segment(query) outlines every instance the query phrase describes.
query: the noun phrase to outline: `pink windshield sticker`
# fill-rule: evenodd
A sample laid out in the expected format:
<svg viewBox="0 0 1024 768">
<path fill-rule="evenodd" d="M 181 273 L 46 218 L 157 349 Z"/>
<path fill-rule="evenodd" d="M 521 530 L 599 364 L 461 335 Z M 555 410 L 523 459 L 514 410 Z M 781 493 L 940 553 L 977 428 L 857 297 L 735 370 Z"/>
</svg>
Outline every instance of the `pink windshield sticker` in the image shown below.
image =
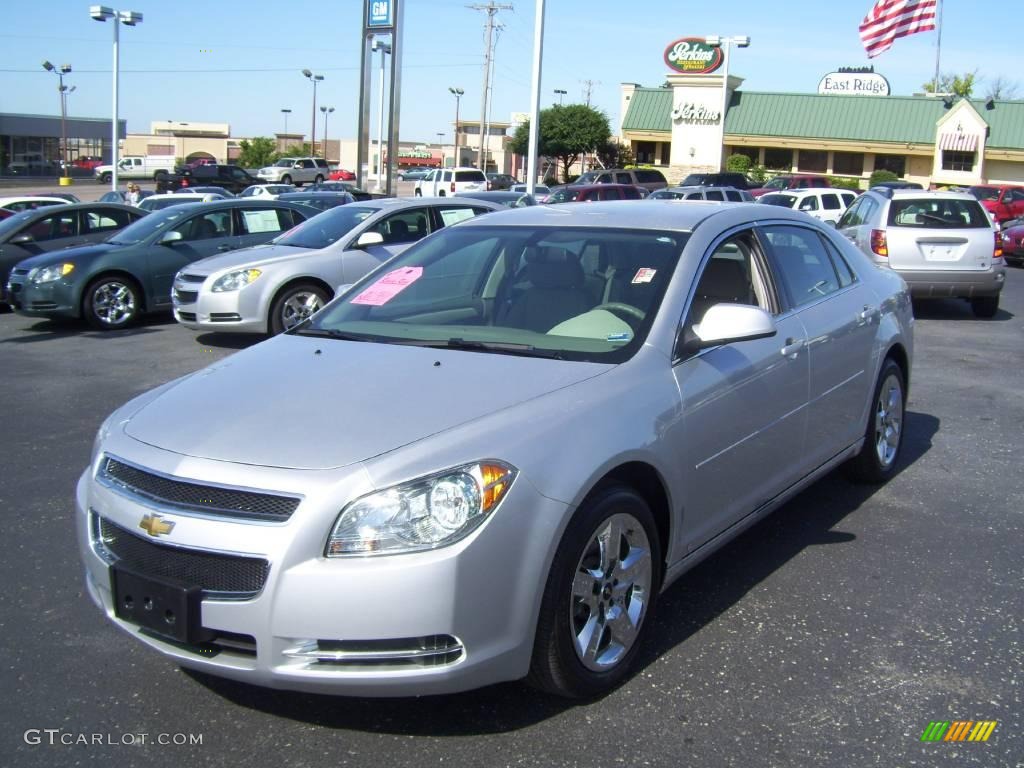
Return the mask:
<svg viewBox="0 0 1024 768">
<path fill-rule="evenodd" d="M 640 268 L 631 281 L 633 284 L 650 283 L 653 279 L 656 273 L 656 269 L 650 268 Z"/>
<path fill-rule="evenodd" d="M 375 306 L 382 306 L 391 300 L 408 286 L 420 278 L 423 272 L 422 266 L 399 268 L 388 273 L 351 300 L 352 304 Z"/>
</svg>

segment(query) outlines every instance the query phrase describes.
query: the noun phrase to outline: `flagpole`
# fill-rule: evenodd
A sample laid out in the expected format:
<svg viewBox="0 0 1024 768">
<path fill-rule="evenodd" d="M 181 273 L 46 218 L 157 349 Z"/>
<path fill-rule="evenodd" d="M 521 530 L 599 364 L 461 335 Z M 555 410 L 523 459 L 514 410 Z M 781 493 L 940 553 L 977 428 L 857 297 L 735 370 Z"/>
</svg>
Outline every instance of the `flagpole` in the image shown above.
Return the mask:
<svg viewBox="0 0 1024 768">
<path fill-rule="evenodd" d="M 940 65 L 941 43 L 942 15 L 942 0 L 938 0 L 937 5 L 937 23 L 936 28 L 937 34 L 935 71 L 933 85 L 933 92 L 938 95 L 939 89 Z"/>
</svg>

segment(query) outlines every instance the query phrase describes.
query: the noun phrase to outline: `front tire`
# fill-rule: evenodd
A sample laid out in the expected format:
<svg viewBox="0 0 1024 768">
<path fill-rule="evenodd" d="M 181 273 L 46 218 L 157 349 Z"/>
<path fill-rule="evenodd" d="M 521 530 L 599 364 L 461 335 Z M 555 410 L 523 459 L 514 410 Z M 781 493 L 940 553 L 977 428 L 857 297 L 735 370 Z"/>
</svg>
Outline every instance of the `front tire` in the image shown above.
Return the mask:
<svg viewBox="0 0 1024 768">
<path fill-rule="evenodd" d="M 860 453 L 847 463 L 848 474 L 853 481 L 868 484 L 879 484 L 889 479 L 894 473 L 902 443 L 904 428 L 906 387 L 904 373 L 892 358 L 887 358 L 883 365 L 875 388 L 865 432 L 865 441 Z"/>
<path fill-rule="evenodd" d="M 422 197 L 422 193 L 421 189 L 417 188 L 416 188 L 414 192 L 414 196 L 417 197 Z"/>
<path fill-rule="evenodd" d="M 279 295 L 273 304 L 269 320 L 269 326 L 272 334 L 277 335 L 304 321 L 328 302 L 330 297 L 326 291 L 320 287 L 306 282 L 289 287 Z"/>
<path fill-rule="evenodd" d="M 661 548 L 654 517 L 644 499 L 631 488 L 612 484 L 600 489 L 578 509 L 562 538 L 554 558 L 543 595 L 528 683 L 545 691 L 568 698 L 593 697 L 607 692 L 622 682 L 636 656 L 647 626 L 651 623 L 661 580 Z"/>
<path fill-rule="evenodd" d="M 973 314 L 979 318 L 989 319 L 995 317 L 998 311 L 999 305 L 999 296 L 974 298 L 970 301 Z"/>
<path fill-rule="evenodd" d="M 83 316 L 91 327 L 98 330 L 119 330 L 131 326 L 139 315 L 141 293 L 136 283 L 131 279 L 119 276 L 111 276 L 98 279 L 86 288 L 83 303 Z"/>
<path fill-rule="evenodd" d="M 111 174 L 105 172 L 100 175 L 99 179 L 99 183 L 104 184 L 109 184 L 111 180 Z"/>
<path fill-rule="evenodd" d="M 282 184 L 291 184 L 292 182 L 292 178 L 291 176 L 286 174 L 287 175 L 282 176 L 281 181 Z"/>
</svg>

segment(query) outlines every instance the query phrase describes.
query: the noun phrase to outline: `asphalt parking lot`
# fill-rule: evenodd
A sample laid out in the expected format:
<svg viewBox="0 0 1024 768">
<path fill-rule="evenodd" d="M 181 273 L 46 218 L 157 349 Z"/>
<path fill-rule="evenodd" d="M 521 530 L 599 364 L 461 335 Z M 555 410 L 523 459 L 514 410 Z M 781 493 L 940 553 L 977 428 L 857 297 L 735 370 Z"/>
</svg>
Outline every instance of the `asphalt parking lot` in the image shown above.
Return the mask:
<svg viewBox="0 0 1024 768">
<path fill-rule="evenodd" d="M 73 490 L 98 425 L 110 411 L 136 394 L 230 354 L 258 339 L 195 334 L 164 318 L 109 335 L 79 326 L 0 314 L 0 369 L 3 379 L 3 456 L 0 501 L 5 524 L 0 597 L 0 766 L 218 766 L 235 764 L 317 766 L 924 766 L 943 765 L 1024 766 L 1022 617 L 1024 613 L 1024 488 L 1019 475 L 1024 409 L 1019 393 L 1024 365 L 1024 270 L 1011 269 L 998 318 L 976 321 L 964 302 L 920 304 L 901 473 L 877 490 L 849 485 L 838 473 L 827 477 L 682 578 L 666 593 L 639 671 L 617 691 L 599 701 L 571 706 L 514 683 L 442 698 L 386 700 L 347 699 L 269 691 L 182 671 L 111 626 L 84 594 L 72 523 Z M 994 720 L 999 723 L 986 743 L 921 743 L 923 729 L 935 720 Z"/>
</svg>

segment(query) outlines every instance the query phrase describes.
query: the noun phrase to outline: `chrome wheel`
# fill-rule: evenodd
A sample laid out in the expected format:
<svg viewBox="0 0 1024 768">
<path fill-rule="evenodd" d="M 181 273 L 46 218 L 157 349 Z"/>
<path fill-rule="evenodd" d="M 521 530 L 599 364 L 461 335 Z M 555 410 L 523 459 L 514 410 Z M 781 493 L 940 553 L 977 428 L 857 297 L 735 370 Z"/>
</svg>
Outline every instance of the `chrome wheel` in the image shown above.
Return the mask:
<svg viewBox="0 0 1024 768">
<path fill-rule="evenodd" d="M 303 292 L 293 294 L 286 299 L 282 306 L 281 319 L 282 327 L 287 330 L 307 319 L 323 306 L 319 296 L 312 292 Z"/>
<path fill-rule="evenodd" d="M 97 285 L 92 291 L 90 304 L 93 317 L 104 327 L 118 327 L 129 323 L 135 316 L 137 309 L 137 300 L 133 287 L 124 282 L 117 280 L 107 280 Z"/>
<path fill-rule="evenodd" d="M 652 580 L 652 561 L 650 544 L 643 525 L 630 514 L 620 513 L 607 518 L 594 533 L 578 562 L 572 585 L 570 605 L 570 623 L 574 649 L 579 660 L 587 669 L 597 672 L 605 671 L 619 663 L 635 643 L 650 599 Z"/>
<path fill-rule="evenodd" d="M 885 379 L 879 391 L 875 412 L 875 446 L 877 458 L 883 468 L 888 468 L 893 464 L 898 453 L 903 423 L 903 396 L 901 380 L 891 372 Z"/>
</svg>

